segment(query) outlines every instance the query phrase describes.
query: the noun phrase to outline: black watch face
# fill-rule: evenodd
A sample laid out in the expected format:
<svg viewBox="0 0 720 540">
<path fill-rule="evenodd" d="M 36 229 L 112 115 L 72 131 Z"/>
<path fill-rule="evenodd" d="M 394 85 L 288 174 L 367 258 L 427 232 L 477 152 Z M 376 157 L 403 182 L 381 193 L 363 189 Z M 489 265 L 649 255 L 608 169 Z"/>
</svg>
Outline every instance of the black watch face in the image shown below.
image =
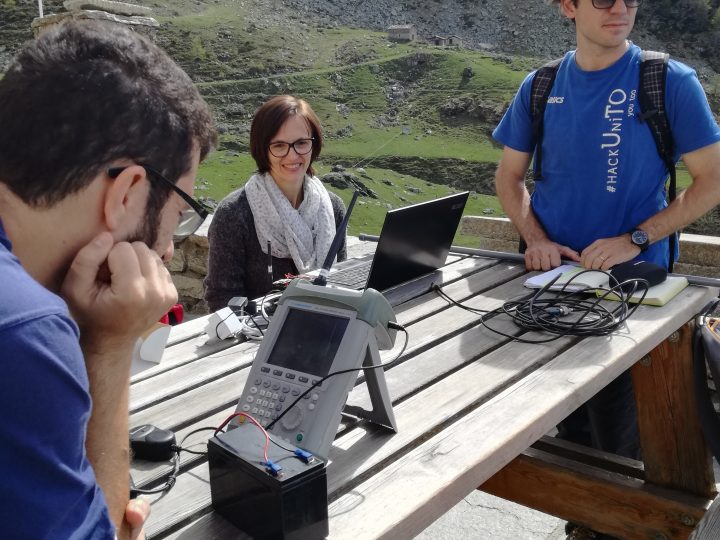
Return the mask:
<svg viewBox="0 0 720 540">
<path fill-rule="evenodd" d="M 631 238 L 633 243 L 639 246 L 642 246 L 648 243 L 648 234 L 644 231 L 640 230 L 636 230 L 632 232 Z"/>
</svg>

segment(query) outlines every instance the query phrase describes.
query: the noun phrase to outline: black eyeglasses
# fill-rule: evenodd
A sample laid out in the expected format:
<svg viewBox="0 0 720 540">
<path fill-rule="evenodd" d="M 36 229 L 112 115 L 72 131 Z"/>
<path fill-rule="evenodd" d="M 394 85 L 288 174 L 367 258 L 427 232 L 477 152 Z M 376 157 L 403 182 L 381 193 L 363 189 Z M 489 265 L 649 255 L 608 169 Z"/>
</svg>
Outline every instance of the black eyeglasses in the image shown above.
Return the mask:
<svg viewBox="0 0 720 540">
<path fill-rule="evenodd" d="M 597 9 L 607 9 L 612 8 L 617 0 L 592 0 L 593 6 Z M 640 6 L 642 0 L 624 0 L 626 8 L 636 8 Z"/>
<path fill-rule="evenodd" d="M 174 241 L 179 241 L 188 237 L 198 230 L 210 212 L 203 204 L 193 198 L 164 176 L 156 169 L 145 164 L 137 163 L 145 169 L 149 176 L 158 179 L 180 196 L 190 207 L 182 212 L 173 236 Z M 114 167 L 107 170 L 109 178 L 115 179 L 128 167 Z"/>
<path fill-rule="evenodd" d="M 282 142 L 274 142 L 269 145 L 269 150 L 272 155 L 279 158 L 287 156 L 291 148 L 291 146 L 298 155 L 304 155 L 312 151 L 314 138 L 308 138 L 298 139 L 292 143 Z"/>
</svg>

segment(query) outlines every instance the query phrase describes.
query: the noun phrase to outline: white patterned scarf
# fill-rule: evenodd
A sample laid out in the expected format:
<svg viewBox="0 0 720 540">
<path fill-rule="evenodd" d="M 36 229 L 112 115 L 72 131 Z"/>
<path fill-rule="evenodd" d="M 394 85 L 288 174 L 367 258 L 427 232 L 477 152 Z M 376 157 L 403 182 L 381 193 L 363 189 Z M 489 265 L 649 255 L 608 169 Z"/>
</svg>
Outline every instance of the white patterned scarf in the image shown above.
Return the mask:
<svg viewBox="0 0 720 540">
<path fill-rule="evenodd" d="M 292 258 L 300 273 L 318 268 L 322 265 L 331 245 L 336 229 L 332 204 L 328 193 L 320 180 L 316 177 L 305 176 L 303 186 L 303 200 L 298 209 L 294 208 L 279 188 L 269 173 L 253 175 L 245 185 L 245 189 L 262 251 L 266 254 L 268 239 L 271 244 L 272 255 L 279 258 Z"/>
</svg>

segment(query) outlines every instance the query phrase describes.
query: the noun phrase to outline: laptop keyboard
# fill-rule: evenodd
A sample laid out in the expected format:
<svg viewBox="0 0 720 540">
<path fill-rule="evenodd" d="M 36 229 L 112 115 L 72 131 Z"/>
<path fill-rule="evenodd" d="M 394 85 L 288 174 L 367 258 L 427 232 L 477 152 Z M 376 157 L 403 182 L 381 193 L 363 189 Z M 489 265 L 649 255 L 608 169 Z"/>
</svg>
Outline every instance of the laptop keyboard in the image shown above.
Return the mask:
<svg viewBox="0 0 720 540">
<path fill-rule="evenodd" d="M 372 263 L 372 259 L 346 269 L 341 269 L 331 273 L 328 277 L 328 282 L 337 285 L 353 289 L 362 288 L 366 284 Z"/>
</svg>

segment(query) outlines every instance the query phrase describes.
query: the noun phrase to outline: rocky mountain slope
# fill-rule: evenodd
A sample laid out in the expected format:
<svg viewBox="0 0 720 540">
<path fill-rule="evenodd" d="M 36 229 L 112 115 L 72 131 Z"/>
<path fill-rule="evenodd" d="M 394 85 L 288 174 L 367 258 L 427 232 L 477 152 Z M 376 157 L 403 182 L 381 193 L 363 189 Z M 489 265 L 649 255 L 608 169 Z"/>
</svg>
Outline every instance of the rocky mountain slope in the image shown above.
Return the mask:
<svg viewBox="0 0 720 540">
<path fill-rule="evenodd" d="M 520 3 L 514 0 L 212 0 L 205 2 L 190 0 L 167 1 L 163 0 L 136 0 L 135 3 L 151 7 L 161 16 L 183 15 L 200 11 L 207 5 L 225 5 L 247 12 L 247 20 L 257 27 L 286 25 L 290 31 L 299 25 L 334 25 L 383 30 L 392 24 L 414 24 L 422 37 L 458 35 L 467 47 L 550 58 L 558 56 L 572 46 L 574 36 L 573 25 L 543 0 L 526 0 Z M 707 44 L 714 43 L 707 32 L 699 39 L 696 24 L 691 32 L 684 32 L 691 24 L 681 24 L 684 19 L 689 19 L 697 4 L 707 6 L 706 24 L 699 25 L 707 30 L 711 25 L 712 9 L 720 12 L 719 1 L 683 0 L 670 8 L 681 14 L 680 23 L 668 20 L 665 13 L 661 18 L 655 5 L 641 8 L 633 39 L 643 47 L 666 50 L 706 72 L 715 63 L 715 70 L 720 72 L 720 61 L 716 51 L 707 50 Z M 37 14 L 37 2 L 33 0 L 0 0 L 0 72 L 7 63 L 9 56 L 23 40 L 30 37 L 29 24 Z M 61 0 L 44 0 L 45 12 L 51 13 L 63 10 Z M 720 29 L 712 36 L 720 42 Z"/>
<path fill-rule="evenodd" d="M 370 2 L 362 0 L 286 0 L 281 3 L 297 12 L 300 19 L 309 23 L 320 22 L 381 30 L 392 24 L 415 24 L 420 36 L 447 35 L 458 35 L 466 46 L 532 56 L 557 57 L 574 45 L 574 26 L 553 7 L 542 0 L 526 0 L 520 3 L 514 0 L 374 0 Z M 648 4 L 639 13 L 633 39 L 644 48 L 670 51 L 675 56 L 688 61 L 702 70 L 708 70 L 718 52 L 699 50 L 697 33 L 687 35 L 673 26 L 672 31 L 666 21 L 658 18 Z"/>
</svg>

